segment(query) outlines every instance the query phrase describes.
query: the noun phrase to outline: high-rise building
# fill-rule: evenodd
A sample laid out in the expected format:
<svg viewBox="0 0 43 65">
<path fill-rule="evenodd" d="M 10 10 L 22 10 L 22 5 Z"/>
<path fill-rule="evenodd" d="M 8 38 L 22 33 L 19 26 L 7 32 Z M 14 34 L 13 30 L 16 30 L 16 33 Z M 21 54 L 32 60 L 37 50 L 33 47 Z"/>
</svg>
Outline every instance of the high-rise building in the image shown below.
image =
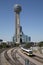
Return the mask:
<svg viewBox="0 0 43 65">
<path fill-rule="evenodd" d="M 31 41 L 31 37 L 24 34 L 22 30 L 22 26 L 20 26 L 20 43 L 25 42 L 30 42 Z M 16 42 L 16 36 L 14 36 L 13 39 L 14 42 Z"/>
<path fill-rule="evenodd" d="M 13 42 L 14 42 L 18 43 L 27 42 L 31 41 L 31 37 L 29 37 L 23 33 L 22 28 L 22 26 L 20 26 L 20 13 L 22 9 L 20 5 L 16 4 L 14 7 L 15 17 L 15 35 L 13 37 Z"/>
</svg>

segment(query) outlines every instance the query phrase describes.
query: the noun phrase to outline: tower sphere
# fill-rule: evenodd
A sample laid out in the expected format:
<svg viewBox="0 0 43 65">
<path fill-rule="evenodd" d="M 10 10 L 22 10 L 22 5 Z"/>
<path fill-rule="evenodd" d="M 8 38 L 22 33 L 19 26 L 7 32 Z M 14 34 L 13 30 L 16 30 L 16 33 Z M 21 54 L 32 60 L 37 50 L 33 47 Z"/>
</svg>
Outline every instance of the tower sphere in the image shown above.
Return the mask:
<svg viewBox="0 0 43 65">
<path fill-rule="evenodd" d="M 17 3 L 14 7 L 14 12 L 19 13 L 21 10 L 21 6 L 18 4 Z"/>
</svg>

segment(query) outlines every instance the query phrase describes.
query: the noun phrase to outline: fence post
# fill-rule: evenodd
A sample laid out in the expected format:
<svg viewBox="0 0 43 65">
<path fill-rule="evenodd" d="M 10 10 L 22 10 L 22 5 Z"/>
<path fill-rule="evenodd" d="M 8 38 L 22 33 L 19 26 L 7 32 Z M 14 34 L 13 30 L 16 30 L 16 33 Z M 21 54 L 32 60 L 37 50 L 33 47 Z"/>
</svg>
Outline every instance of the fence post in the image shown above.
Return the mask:
<svg viewBox="0 0 43 65">
<path fill-rule="evenodd" d="M 26 57 L 25 61 L 25 65 L 29 65 L 29 61 Z"/>
</svg>

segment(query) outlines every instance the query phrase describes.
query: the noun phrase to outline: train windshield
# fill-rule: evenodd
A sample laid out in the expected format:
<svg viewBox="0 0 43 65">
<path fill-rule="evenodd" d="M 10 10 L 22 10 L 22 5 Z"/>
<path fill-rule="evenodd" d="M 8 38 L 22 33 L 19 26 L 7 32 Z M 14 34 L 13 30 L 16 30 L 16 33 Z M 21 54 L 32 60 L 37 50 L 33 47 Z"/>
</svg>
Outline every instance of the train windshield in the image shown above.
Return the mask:
<svg viewBox="0 0 43 65">
<path fill-rule="evenodd" d="M 32 54 L 32 51 L 29 51 L 29 54 Z"/>
</svg>

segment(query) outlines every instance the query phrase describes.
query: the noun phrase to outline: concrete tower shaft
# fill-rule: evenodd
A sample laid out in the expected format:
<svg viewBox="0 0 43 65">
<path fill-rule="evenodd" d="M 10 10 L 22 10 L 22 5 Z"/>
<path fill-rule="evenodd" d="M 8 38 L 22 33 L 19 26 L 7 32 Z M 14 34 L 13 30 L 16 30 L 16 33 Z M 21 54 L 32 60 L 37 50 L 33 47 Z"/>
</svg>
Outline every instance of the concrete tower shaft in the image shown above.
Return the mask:
<svg viewBox="0 0 43 65">
<path fill-rule="evenodd" d="M 20 43 L 20 16 L 21 6 L 17 4 L 14 6 L 14 10 L 16 17 L 15 26 L 15 30 L 16 42 L 19 43 Z"/>
<path fill-rule="evenodd" d="M 16 13 L 16 21 L 15 25 L 16 23 L 15 29 L 16 41 L 16 42 L 20 43 L 20 17 L 18 13 Z"/>
</svg>

